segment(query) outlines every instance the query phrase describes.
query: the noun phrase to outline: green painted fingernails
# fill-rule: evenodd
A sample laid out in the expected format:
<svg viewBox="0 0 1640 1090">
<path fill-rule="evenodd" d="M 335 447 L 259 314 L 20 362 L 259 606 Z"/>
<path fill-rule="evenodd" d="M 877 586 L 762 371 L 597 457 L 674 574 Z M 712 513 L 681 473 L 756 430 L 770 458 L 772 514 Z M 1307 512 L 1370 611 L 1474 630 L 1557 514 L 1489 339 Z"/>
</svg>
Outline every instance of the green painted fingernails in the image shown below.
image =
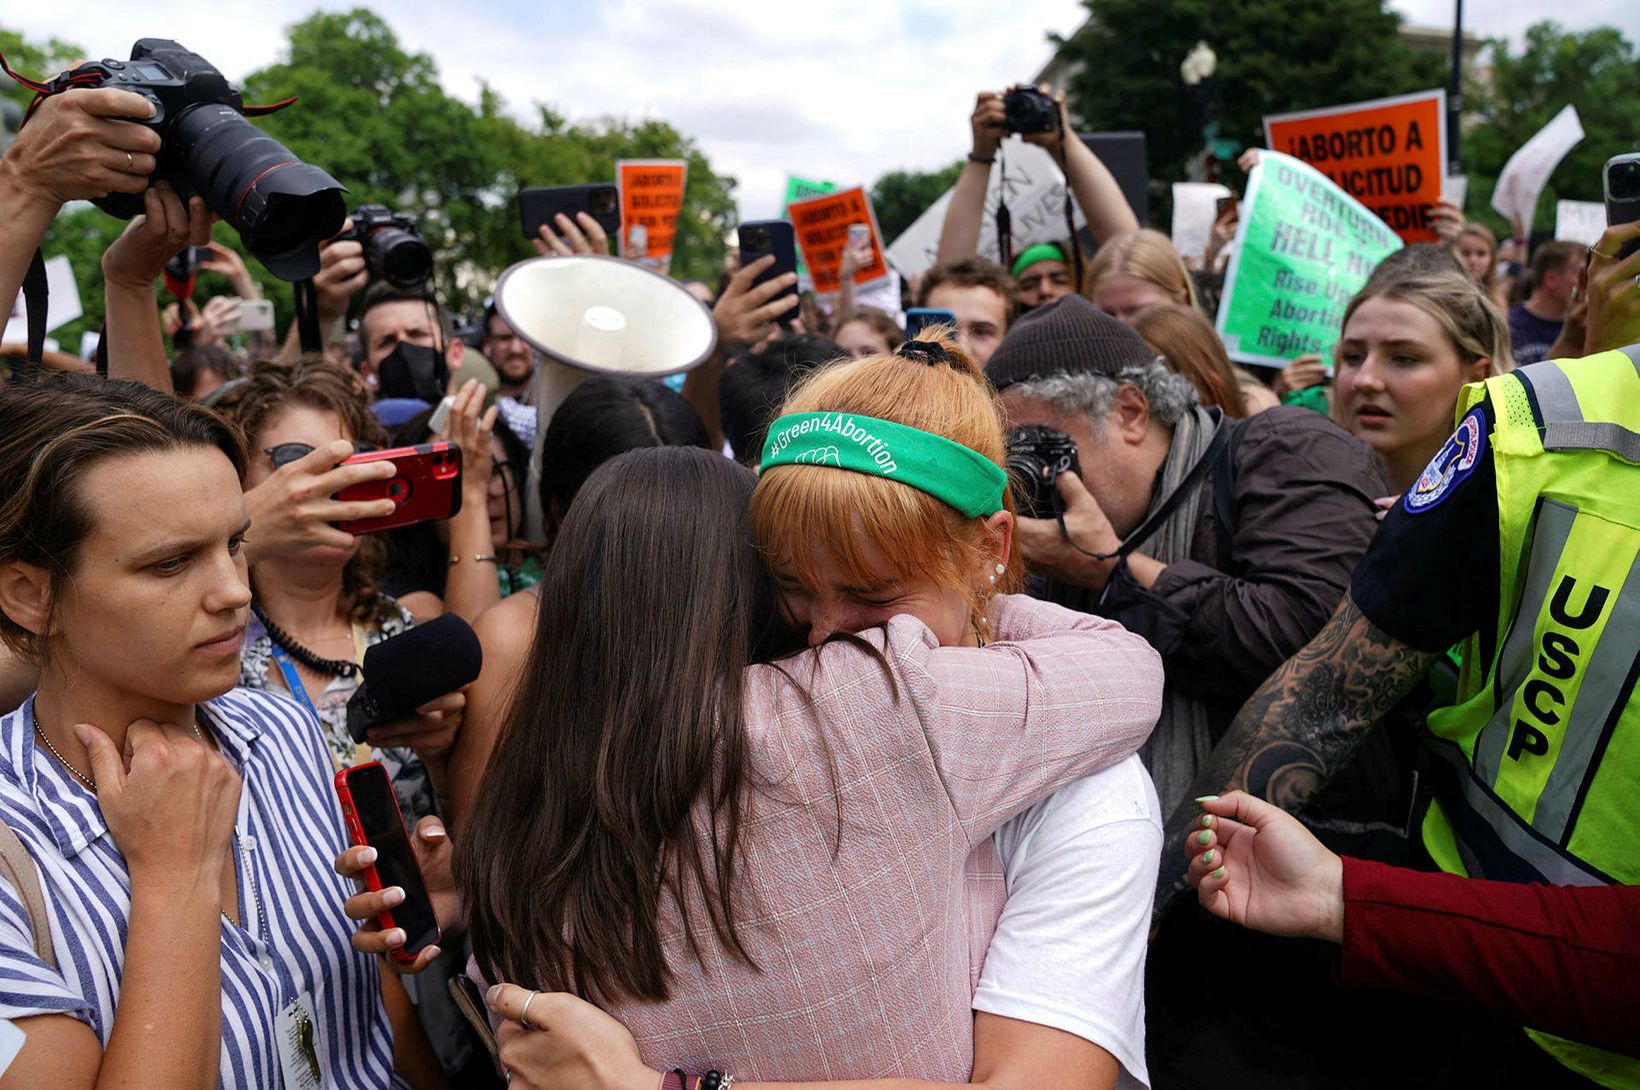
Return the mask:
<svg viewBox="0 0 1640 1090">
<path fill-rule="evenodd" d="M 1198 804 L 1210 801 L 1214 801 L 1218 799 L 1219 796 L 1215 795 L 1205 795 L 1194 798 Z"/>
<path fill-rule="evenodd" d="M 1216 854 L 1214 850 L 1210 850 L 1202 855 L 1202 864 L 1205 866 L 1210 866 L 1213 864 Z"/>
<path fill-rule="evenodd" d="M 1210 877 L 1217 879 L 1222 878 L 1225 873 L 1225 868 L 1222 866 L 1210 874 Z"/>
<path fill-rule="evenodd" d="M 1203 814 L 1198 820 L 1198 824 L 1203 828 L 1211 828 L 1215 822 L 1215 817 L 1210 814 Z"/>
<path fill-rule="evenodd" d="M 1204 831 L 1197 834 L 1197 843 L 1204 846 L 1208 844 L 1211 840 L 1212 835 L 1210 831 Z"/>
</svg>

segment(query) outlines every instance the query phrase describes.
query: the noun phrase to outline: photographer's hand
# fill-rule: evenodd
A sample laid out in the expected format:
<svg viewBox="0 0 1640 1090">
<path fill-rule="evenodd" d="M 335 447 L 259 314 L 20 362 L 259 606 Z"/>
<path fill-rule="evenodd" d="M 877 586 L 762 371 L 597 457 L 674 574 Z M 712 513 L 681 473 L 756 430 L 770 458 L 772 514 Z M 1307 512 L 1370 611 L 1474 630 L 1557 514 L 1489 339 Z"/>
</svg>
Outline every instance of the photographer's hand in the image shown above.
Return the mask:
<svg viewBox="0 0 1640 1090">
<path fill-rule="evenodd" d="M 633 1036 L 622 1024 L 596 1006 L 568 993 L 540 992 L 528 1003 L 529 1027 L 520 1022 L 531 989 L 505 983 L 492 986 L 486 998 L 491 1011 L 502 1020 L 496 1035 L 503 1065 L 509 1073 L 509 1086 L 528 1090 L 574 1087 L 578 1090 L 654 1090 L 663 1074 L 644 1065 Z"/>
<path fill-rule="evenodd" d="M 1017 518 L 1019 542 L 1029 568 L 1072 585 L 1102 592 L 1117 564 L 1116 558 L 1099 560 L 1092 554 L 1111 555 L 1123 544 L 1098 502 L 1075 473 L 1067 472 L 1057 476 L 1056 483 L 1063 505 L 1063 531 L 1057 519 Z M 1151 586 L 1165 566 L 1142 553 L 1134 552 L 1126 557 L 1130 573 L 1144 588 Z"/>
<path fill-rule="evenodd" d="M 330 334 L 346 314 L 351 298 L 367 285 L 369 276 L 362 243 L 351 240 L 330 240 L 319 245 L 320 269 L 313 279 L 317 300 L 317 313 L 321 342 L 327 342 Z M 299 328 L 293 319 L 279 357 L 281 361 L 295 360 L 301 353 Z M 352 230 L 353 221 L 349 218 L 343 222 L 342 235 Z"/>
<path fill-rule="evenodd" d="M 250 275 L 243 259 L 236 251 L 226 245 L 207 239 L 206 245 L 212 255 L 199 263 L 199 271 L 216 273 L 227 277 L 240 299 L 261 299 L 261 288 Z"/>
<path fill-rule="evenodd" d="M 107 335 L 109 342 L 109 377 L 133 379 L 162 392 L 173 392 L 167 354 L 161 333 L 155 283 L 168 261 L 186 245 L 200 245 L 209 240 L 212 218 L 202 198 L 193 196 L 185 207 L 170 184 L 162 181 L 144 193 L 144 213 L 136 218 L 104 253 L 101 262 L 105 283 Z"/>
<path fill-rule="evenodd" d="M 112 192 L 141 193 L 146 189 L 161 145 L 160 137 L 146 126 L 117 118 L 153 116 L 149 101 L 133 93 L 100 88 L 70 90 L 44 99 L 0 160 L 0 299 L 15 300 L 37 248 L 61 206 L 69 200 L 99 198 Z"/>
<path fill-rule="evenodd" d="M 991 168 L 1001 143 L 1008 135 L 1002 96 L 999 92 L 979 92 L 970 120 L 972 140 L 970 155 L 957 179 L 941 230 L 935 263 L 945 263 L 977 255 L 987 186 Z"/>
</svg>

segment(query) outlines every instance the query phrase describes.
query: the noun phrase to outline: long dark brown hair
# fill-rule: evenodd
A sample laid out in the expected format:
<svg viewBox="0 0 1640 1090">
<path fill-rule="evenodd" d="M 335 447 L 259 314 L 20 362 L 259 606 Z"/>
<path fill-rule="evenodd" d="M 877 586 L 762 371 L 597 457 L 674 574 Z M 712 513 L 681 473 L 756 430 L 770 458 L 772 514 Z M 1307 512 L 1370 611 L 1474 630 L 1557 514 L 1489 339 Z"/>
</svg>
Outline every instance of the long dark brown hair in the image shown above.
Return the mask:
<svg viewBox="0 0 1640 1090">
<path fill-rule="evenodd" d="M 742 791 L 748 776 L 742 704 L 744 672 L 776 631 L 775 589 L 753 544 L 746 514 L 755 476 L 718 454 L 689 446 L 629 450 L 598 469 L 582 487 L 559 532 L 541 583 L 535 639 L 471 816 L 460 832 L 454 870 L 468 909 L 475 955 L 489 979 L 526 981 L 595 998 L 666 999 L 671 978 L 658 927 L 662 895 L 671 895 L 687 924 L 692 906 L 705 909 L 721 946 L 751 964 L 734 925 L 735 852 L 740 838 Z M 703 801 L 707 825 L 697 833 L 691 811 Z"/>
</svg>

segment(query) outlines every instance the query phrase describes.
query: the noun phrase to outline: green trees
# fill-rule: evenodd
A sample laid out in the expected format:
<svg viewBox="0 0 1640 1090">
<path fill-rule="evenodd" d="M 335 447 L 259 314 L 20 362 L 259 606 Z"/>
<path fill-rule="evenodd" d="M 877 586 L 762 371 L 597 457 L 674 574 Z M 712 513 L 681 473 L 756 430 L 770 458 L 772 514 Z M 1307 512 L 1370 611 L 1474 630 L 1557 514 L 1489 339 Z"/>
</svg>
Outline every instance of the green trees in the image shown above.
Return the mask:
<svg viewBox="0 0 1640 1090">
<path fill-rule="evenodd" d="M 948 189 L 954 185 L 964 164 L 960 160 L 940 170 L 931 172 L 898 170 L 884 174 L 873 183 L 870 189 L 871 200 L 885 244 L 890 244 Z"/>
<path fill-rule="evenodd" d="M 1566 32 L 1550 21 L 1531 26 L 1518 53 L 1505 41 L 1493 41 L 1488 85 L 1468 89 L 1467 108 L 1480 116 L 1478 122 L 1466 127 L 1461 151 L 1471 182 L 1467 213 L 1501 231 L 1510 229 L 1488 204 L 1498 174 L 1510 156 L 1569 102 L 1577 108 L 1586 136 L 1568 154 L 1550 178 L 1533 221 L 1538 231 L 1554 229 L 1555 202 L 1562 199 L 1596 201 L 1602 199 L 1601 166 L 1612 155 L 1640 149 L 1640 53 L 1616 28 L 1604 27 L 1582 32 Z"/>
<path fill-rule="evenodd" d="M 474 105 L 452 96 L 441 87 L 433 57 L 406 50 L 385 20 L 365 7 L 349 11 L 317 13 L 289 27 L 287 46 L 278 62 L 250 74 L 241 85 L 247 103 L 267 103 L 297 95 L 296 105 L 256 123 L 303 159 L 322 167 L 347 187 L 349 206 L 377 202 L 413 215 L 435 254 L 435 283 L 441 298 L 458 310 L 473 311 L 504 266 L 535 253 L 520 231 L 514 196 L 524 186 L 614 181 L 614 161 L 620 158 L 682 158 L 690 161 L 685 207 L 675 246 L 673 273 L 714 280 L 723 265 L 723 238 L 734 224 L 733 179 L 716 174 L 692 141 L 663 121 L 608 119 L 573 124 L 544 105 L 522 122 L 494 89 L 483 87 Z M 60 215 L 46 241 L 46 254 L 68 253 L 77 273 L 88 317 L 56 334 L 71 348 L 77 347 L 79 329 L 98 327 L 102 303 L 98 257 L 124 224 L 88 207 Z M 26 44 L 16 35 L 0 30 L 0 47 L 14 67 L 27 74 L 53 75 L 84 52 L 67 43 Z M 251 261 L 250 268 L 280 309 L 280 322 L 289 318 L 291 290 Z M 5 81 L 4 97 L 25 104 L 31 95 Z M 219 223 L 215 237 L 238 248 L 236 233 Z M 183 42 L 211 59 L 209 42 Z M 205 280 L 201 292 L 227 288 Z"/>
<path fill-rule="evenodd" d="M 1267 114 L 1421 90 L 1444 85 L 1444 59 L 1413 51 L 1398 36 L 1400 17 L 1376 0 L 1086 0 L 1092 22 L 1072 38 L 1057 40 L 1066 57 L 1081 64 L 1069 86 L 1070 105 L 1091 130 L 1134 129 L 1146 131 L 1152 177 L 1166 181 L 1185 178 L 1187 158 L 1198 148 L 1198 127 L 1178 66 L 1198 40 L 1207 42 L 1217 55 L 1210 111 L 1221 136 L 1245 145 L 1262 145 L 1262 117 Z"/>
</svg>

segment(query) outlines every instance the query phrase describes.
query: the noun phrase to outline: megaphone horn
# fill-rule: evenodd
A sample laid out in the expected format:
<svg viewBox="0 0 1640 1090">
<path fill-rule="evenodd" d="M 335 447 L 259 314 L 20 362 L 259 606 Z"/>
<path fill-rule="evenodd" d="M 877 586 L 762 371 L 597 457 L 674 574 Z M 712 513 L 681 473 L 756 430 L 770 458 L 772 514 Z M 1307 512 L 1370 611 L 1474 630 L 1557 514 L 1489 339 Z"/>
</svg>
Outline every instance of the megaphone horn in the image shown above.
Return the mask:
<svg viewBox="0 0 1640 1090">
<path fill-rule="evenodd" d="M 536 450 L 532 452 L 528 504 L 530 537 L 540 540 L 540 516 L 535 500 L 539 478 L 539 441 L 560 403 L 584 380 L 598 373 L 660 377 L 686 372 L 706 361 L 716 348 L 716 328 L 710 311 L 673 279 L 633 263 L 600 254 L 562 257 L 536 257 L 511 266 L 503 272 L 493 293 L 497 311 L 509 327 L 537 352 L 539 360 L 535 391 L 538 425 Z"/>
</svg>

